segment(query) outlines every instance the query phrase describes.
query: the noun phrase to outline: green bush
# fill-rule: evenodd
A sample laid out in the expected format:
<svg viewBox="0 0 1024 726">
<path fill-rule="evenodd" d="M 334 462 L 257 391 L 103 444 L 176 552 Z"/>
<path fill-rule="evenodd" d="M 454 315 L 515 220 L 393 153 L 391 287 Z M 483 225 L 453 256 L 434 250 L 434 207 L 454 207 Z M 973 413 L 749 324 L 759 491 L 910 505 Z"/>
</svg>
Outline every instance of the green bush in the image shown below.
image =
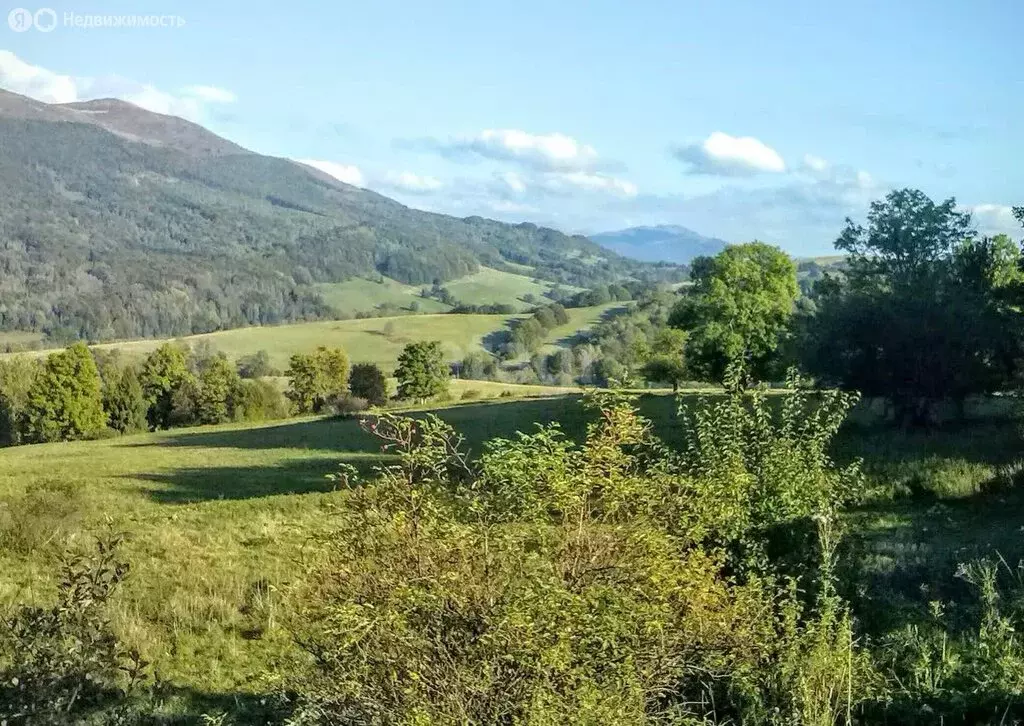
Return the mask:
<svg viewBox="0 0 1024 726">
<path fill-rule="evenodd" d="M 626 397 L 613 393 L 589 399 L 599 415 L 579 445 L 554 425 L 487 444 L 480 460 L 470 460 L 454 431 L 434 415 L 419 419 L 382 415 L 364 425 L 382 441 L 391 462 L 377 469 L 374 482 L 360 483 L 349 469 L 335 479 L 346 483 L 351 499 L 316 568 L 294 594 L 289 623 L 308 660 L 297 663 L 285 679 L 287 690 L 297 696 L 296 723 L 720 723 L 835 724 L 867 698 L 870 664 L 854 639 L 851 617 L 834 590 L 835 510 L 857 493 L 857 468 L 836 468 L 824 451 L 853 399 L 842 394 L 789 393 L 776 417 L 758 391 L 744 391 L 735 375 L 726 398 L 687 417 L 685 454 L 672 456 Z M 809 524 L 814 537 L 790 540 L 787 556 L 797 549 L 808 576 L 799 581 L 787 575 L 788 560 L 774 558 L 771 543 L 780 530 Z"/>
</svg>

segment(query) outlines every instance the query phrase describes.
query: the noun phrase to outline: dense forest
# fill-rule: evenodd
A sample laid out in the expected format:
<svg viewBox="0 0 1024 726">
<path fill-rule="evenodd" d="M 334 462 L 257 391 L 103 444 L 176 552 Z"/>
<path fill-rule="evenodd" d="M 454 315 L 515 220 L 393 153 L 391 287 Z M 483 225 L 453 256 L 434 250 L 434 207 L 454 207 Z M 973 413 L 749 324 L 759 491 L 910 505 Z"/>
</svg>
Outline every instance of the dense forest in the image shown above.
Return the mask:
<svg viewBox="0 0 1024 726">
<path fill-rule="evenodd" d="M 625 279 L 680 278 L 682 268 L 631 262 L 582 238 L 529 224 L 510 225 L 477 217 L 461 219 L 413 210 L 377 194 L 336 181 L 298 163 L 239 150 L 196 126 L 191 133 L 206 134 L 205 143 L 179 143 L 182 134 L 154 143 L 139 143 L 160 119 L 166 124 L 187 123 L 110 101 L 75 106 L 99 115 L 119 111 L 117 133 L 94 123 L 76 122 L 77 116 L 5 92 L 0 105 L 0 317 L 0 330 L 37 330 L 57 341 L 184 335 L 234 327 L 330 317 L 333 311 L 314 291 L 313 284 L 381 274 L 411 285 L 444 282 L 476 271 L 480 265 L 515 271 L 528 264 L 536 277 L 584 287 Z"/>
</svg>

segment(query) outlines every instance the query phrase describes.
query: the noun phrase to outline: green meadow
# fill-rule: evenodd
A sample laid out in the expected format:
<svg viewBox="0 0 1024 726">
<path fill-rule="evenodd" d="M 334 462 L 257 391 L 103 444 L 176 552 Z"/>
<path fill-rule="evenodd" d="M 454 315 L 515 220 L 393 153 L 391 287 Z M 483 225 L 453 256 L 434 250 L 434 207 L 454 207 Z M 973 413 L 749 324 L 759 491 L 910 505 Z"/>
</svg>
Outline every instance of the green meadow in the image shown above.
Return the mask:
<svg viewBox="0 0 1024 726">
<path fill-rule="evenodd" d="M 127 643 L 138 648 L 180 697 L 213 703 L 222 694 L 259 694 L 265 685 L 259 676 L 291 653 L 292 645 L 276 624 L 292 586 L 318 558 L 317 538 L 331 531 L 338 505 L 352 493 L 335 490 L 326 476 L 344 461 L 368 476 L 383 459 L 376 442 L 352 419 L 308 418 L 260 425 L 223 425 L 93 441 L 24 446 L 0 450 L 0 607 L 18 601 L 44 600 L 53 590 L 57 559 L 66 543 L 83 547 L 94 533 L 112 530 L 129 534 L 124 554 L 132 562 L 132 574 L 114 606 L 114 624 Z M 1021 538 L 1022 493 L 1006 484 L 1017 479 L 1024 453 L 1012 410 L 927 434 L 909 434 L 879 425 L 865 406 L 841 434 L 833 453 L 840 462 L 862 459 L 873 491 L 867 502 L 846 515 L 847 541 L 858 591 L 849 594 L 861 617 L 879 632 L 927 614 L 929 599 L 956 593 L 956 563 L 997 551 L 1010 562 L 1024 554 Z M 570 436 L 581 438 L 590 417 L 577 394 L 534 399 L 514 398 L 462 403 L 436 411 L 463 435 L 470 450 L 479 453 L 487 440 L 535 429 L 535 422 L 558 421 Z M 669 395 L 642 395 L 638 405 L 670 446 L 679 446 L 682 430 L 676 407 L 701 405 L 695 393 L 677 400 Z M 458 390 L 489 388 L 478 382 L 463 382 Z M 541 392 L 505 385 L 515 396 Z"/>
</svg>

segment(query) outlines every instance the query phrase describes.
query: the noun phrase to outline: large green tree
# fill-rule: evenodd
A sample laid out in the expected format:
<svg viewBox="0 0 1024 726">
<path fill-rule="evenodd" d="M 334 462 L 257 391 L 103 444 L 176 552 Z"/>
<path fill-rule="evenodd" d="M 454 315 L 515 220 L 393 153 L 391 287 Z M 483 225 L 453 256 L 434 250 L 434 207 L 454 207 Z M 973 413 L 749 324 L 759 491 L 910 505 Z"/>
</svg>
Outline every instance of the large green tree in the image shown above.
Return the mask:
<svg viewBox="0 0 1024 726">
<path fill-rule="evenodd" d="M 926 425 L 934 421 L 936 403 L 947 399 L 962 411 L 967 396 L 997 389 L 1009 380 L 1021 354 L 1021 317 L 1009 294 L 1020 281 L 1020 249 L 1005 236 L 976 239 L 969 214 L 959 211 L 953 198 L 937 204 L 920 191 L 902 188 L 871 204 L 865 227 L 848 220 L 835 246 L 850 255 L 846 274 L 841 278 L 827 278 L 815 285 L 816 312 L 803 320 L 800 346 L 805 365 L 821 379 L 891 400 L 897 418 L 906 425 Z"/>
<path fill-rule="evenodd" d="M 361 363 L 353 366 L 350 375 L 350 388 L 352 395 L 364 399 L 372 405 L 381 405 L 387 401 L 387 379 L 379 367 L 371 363 Z"/>
<path fill-rule="evenodd" d="M 34 442 L 82 439 L 96 435 L 103 430 L 106 419 L 102 404 L 101 380 L 91 353 L 83 343 L 77 343 L 64 351 L 49 355 L 37 374 L 29 391 L 25 414 L 27 439 Z"/>
<path fill-rule="evenodd" d="M 443 394 L 447 391 L 449 383 L 449 369 L 444 357 L 443 350 L 440 341 L 423 341 L 406 345 L 399 357 L 395 376 L 398 380 L 398 393 L 400 398 L 422 400 Z"/>
<path fill-rule="evenodd" d="M 170 427 L 174 404 L 173 400 L 175 391 L 179 389 L 194 378 L 189 368 L 188 353 L 183 347 L 167 342 L 148 355 L 144 363 L 140 379 L 149 406 L 147 416 L 150 425 L 153 429 Z"/>
<path fill-rule="evenodd" d="M 670 325 L 689 332 L 686 354 L 692 370 L 706 379 L 719 380 L 731 360 L 743 358 L 762 376 L 770 367 L 780 343 L 780 337 L 786 329 L 799 293 L 794 262 L 777 247 L 755 241 L 750 243 L 730 246 L 713 258 L 698 258 L 692 265 L 693 288 L 673 309 L 669 319 Z"/>
<path fill-rule="evenodd" d="M 287 394 L 299 413 L 320 412 L 331 399 L 345 395 L 348 391 L 350 370 L 348 355 L 340 348 L 331 349 L 321 347 L 311 354 L 296 354 L 291 357 L 289 367 L 286 374 L 290 379 L 290 386 Z"/>
<path fill-rule="evenodd" d="M 199 383 L 196 401 L 196 416 L 199 423 L 206 424 L 222 423 L 232 420 L 241 392 L 241 379 L 235 366 L 223 355 L 218 355 L 205 361 L 199 376 Z"/>
</svg>

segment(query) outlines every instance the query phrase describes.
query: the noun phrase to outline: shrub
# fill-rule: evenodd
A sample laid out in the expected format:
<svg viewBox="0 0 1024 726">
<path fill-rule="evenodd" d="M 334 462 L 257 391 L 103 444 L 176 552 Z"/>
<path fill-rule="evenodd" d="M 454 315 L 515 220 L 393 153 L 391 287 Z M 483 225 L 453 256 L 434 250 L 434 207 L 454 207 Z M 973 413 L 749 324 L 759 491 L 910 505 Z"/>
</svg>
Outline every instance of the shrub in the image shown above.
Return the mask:
<svg viewBox="0 0 1024 726">
<path fill-rule="evenodd" d="M 0 723 L 62 724 L 79 722 L 81 716 L 111 703 L 125 703 L 124 696 L 143 681 L 147 665 L 138 654 L 124 650 L 111 628 L 106 613 L 110 599 L 128 573 L 128 564 L 118 558 L 119 536 L 98 541 L 96 553 L 88 556 L 68 555 L 63 562 L 56 603 L 49 607 L 20 607 L 0 630 Z M 118 723 L 115 712 L 104 723 Z"/>
<path fill-rule="evenodd" d="M 461 400 L 469 400 L 478 399 L 482 397 L 482 392 L 478 389 L 465 389 L 461 395 Z"/>
<path fill-rule="evenodd" d="M 273 420 L 285 418 L 289 415 L 289 402 L 281 391 L 271 382 L 264 380 L 243 380 L 239 389 L 234 415 L 236 420 L 254 421 Z"/>
<path fill-rule="evenodd" d="M 833 724 L 857 707 L 870 666 L 853 639 L 851 619 L 831 584 L 835 545 L 834 514 L 857 470 L 837 470 L 823 452 L 851 400 L 838 393 L 813 401 L 794 391 L 775 418 L 759 393 L 733 384 L 724 401 L 690 415 L 684 431 L 690 446 L 683 457 L 670 455 L 626 397 L 612 393 L 588 399 L 598 414 L 580 445 L 551 424 L 509 440 L 490 441 L 478 461 L 470 460 L 453 429 L 433 415 L 415 419 L 384 415 L 366 422 L 393 462 L 378 467 L 374 483 L 355 482 L 349 469 L 336 479 L 350 488 L 353 503 L 323 550 L 324 558 L 296 595 L 291 627 L 310 660 L 286 678 L 288 690 L 297 695 L 297 723 L 702 723 L 715 722 Z M 793 527 L 816 520 L 817 536 L 800 541 L 802 558 L 814 576 L 797 586 L 768 545 L 779 527 Z"/>
<path fill-rule="evenodd" d="M 347 394 L 333 399 L 328 404 L 327 409 L 334 415 L 344 418 L 349 418 L 368 409 L 370 404 L 366 399 Z"/>
</svg>

